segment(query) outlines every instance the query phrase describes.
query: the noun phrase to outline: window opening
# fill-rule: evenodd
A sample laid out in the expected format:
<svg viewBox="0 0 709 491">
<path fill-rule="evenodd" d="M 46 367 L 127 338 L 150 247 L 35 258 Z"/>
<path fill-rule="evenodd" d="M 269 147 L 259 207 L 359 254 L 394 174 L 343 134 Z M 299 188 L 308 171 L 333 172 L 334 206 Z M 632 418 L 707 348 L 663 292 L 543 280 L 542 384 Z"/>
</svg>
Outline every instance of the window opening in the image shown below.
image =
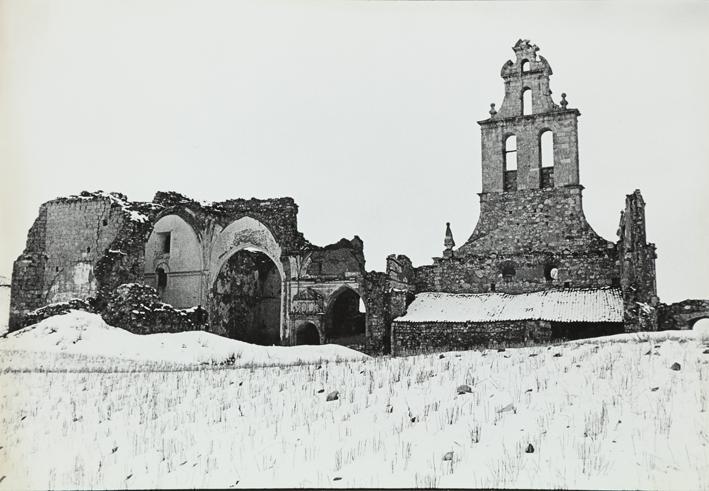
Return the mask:
<svg viewBox="0 0 709 491">
<path fill-rule="evenodd" d="M 159 251 L 160 252 L 165 254 L 170 253 L 171 245 L 171 232 L 164 232 L 162 233 L 158 233 L 158 237 Z"/>
<path fill-rule="evenodd" d="M 516 135 L 509 135 L 505 141 L 504 161 L 505 167 L 505 171 L 517 170 L 517 152 Z"/>
<path fill-rule="evenodd" d="M 156 272 L 157 280 L 157 289 L 160 293 L 161 292 L 166 288 L 167 284 L 167 274 L 164 269 L 160 267 L 161 268 L 157 268 Z"/>
<path fill-rule="evenodd" d="M 522 92 L 522 114 L 527 115 L 532 114 L 532 92 L 530 88 L 525 88 Z"/>
<path fill-rule="evenodd" d="M 522 65 L 522 72 L 528 72 L 530 69 L 530 62 L 527 60 L 523 60 Z"/>
<path fill-rule="evenodd" d="M 553 144 L 553 134 L 551 130 L 544 130 L 540 135 L 540 159 L 541 167 L 553 167 L 554 163 Z"/>
</svg>

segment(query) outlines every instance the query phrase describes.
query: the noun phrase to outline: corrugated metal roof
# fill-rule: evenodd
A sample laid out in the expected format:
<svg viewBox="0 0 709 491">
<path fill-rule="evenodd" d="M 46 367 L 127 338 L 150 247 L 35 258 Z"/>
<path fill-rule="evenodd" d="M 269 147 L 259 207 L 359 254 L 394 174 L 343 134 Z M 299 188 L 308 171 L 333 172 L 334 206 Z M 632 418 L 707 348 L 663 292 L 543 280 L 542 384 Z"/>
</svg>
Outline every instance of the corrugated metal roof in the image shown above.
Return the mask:
<svg viewBox="0 0 709 491">
<path fill-rule="evenodd" d="M 623 300 L 620 290 L 612 288 L 600 289 L 577 289 L 549 290 L 515 295 L 502 293 L 460 294 L 433 292 L 418 294 L 409 307 L 405 315 L 395 320 L 403 322 L 484 322 L 526 320 L 541 320 L 561 322 L 623 322 Z"/>
</svg>

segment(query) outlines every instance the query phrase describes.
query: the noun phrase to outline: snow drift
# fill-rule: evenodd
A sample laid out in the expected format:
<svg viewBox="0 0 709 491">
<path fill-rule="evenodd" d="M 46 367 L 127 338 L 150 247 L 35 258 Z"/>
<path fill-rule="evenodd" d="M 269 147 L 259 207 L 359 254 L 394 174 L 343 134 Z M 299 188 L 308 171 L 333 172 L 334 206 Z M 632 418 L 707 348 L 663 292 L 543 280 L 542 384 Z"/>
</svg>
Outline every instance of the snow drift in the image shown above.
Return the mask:
<svg viewBox="0 0 709 491">
<path fill-rule="evenodd" d="M 74 310 L 66 314 L 54 316 L 10 334 L 0 341 L 0 350 L 11 351 L 57 353 L 94 356 L 152 362 L 162 362 L 187 365 L 232 363 L 236 366 L 251 365 L 282 365 L 328 361 L 362 360 L 369 356 L 340 345 L 283 347 L 277 346 L 258 346 L 200 331 L 165 334 L 138 335 L 106 324 L 100 315 Z"/>
</svg>

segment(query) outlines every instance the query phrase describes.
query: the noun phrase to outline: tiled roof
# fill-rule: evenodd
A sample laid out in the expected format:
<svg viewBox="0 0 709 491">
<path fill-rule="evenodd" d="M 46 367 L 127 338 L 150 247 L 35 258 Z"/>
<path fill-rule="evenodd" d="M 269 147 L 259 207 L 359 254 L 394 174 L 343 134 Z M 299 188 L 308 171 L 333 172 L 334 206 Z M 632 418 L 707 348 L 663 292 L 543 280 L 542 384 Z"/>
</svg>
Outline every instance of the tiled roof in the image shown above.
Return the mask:
<svg viewBox="0 0 709 491">
<path fill-rule="evenodd" d="M 409 307 L 405 315 L 395 320 L 399 322 L 484 322 L 526 320 L 541 320 L 563 322 L 623 322 L 623 300 L 620 290 L 611 288 L 599 289 L 575 289 L 549 290 L 515 295 L 502 293 L 460 294 L 431 292 L 418 294 Z"/>
</svg>

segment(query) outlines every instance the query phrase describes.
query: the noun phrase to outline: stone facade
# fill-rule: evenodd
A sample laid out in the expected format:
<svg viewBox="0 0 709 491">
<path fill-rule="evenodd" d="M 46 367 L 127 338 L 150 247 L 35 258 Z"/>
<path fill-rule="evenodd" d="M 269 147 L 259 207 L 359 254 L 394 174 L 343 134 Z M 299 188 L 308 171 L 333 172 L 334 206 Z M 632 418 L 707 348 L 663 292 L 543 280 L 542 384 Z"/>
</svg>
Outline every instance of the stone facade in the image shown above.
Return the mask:
<svg viewBox="0 0 709 491">
<path fill-rule="evenodd" d="M 690 299 L 668 305 L 663 303 L 658 306 L 658 320 L 659 328 L 663 330 L 683 330 L 692 329 L 697 321 L 704 319 L 709 319 L 709 300 L 691 299 Z"/>
</svg>

